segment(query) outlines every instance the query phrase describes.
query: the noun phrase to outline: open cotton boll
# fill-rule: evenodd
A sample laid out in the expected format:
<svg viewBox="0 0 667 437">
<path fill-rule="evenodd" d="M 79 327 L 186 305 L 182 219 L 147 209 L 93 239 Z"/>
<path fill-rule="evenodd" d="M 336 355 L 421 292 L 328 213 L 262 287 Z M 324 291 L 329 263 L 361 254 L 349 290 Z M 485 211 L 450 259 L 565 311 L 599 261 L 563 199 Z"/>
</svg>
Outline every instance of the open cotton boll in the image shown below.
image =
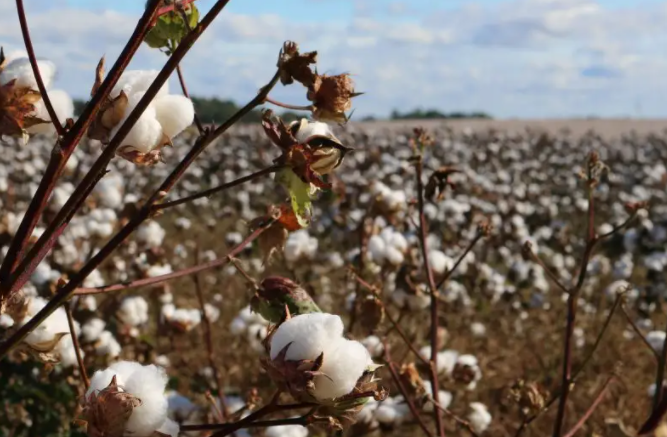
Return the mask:
<svg viewBox="0 0 667 437">
<path fill-rule="evenodd" d="M 220 314 L 220 310 L 216 307 L 209 303 L 205 303 L 204 305 L 204 309 L 206 316 L 210 323 L 215 323 L 219 318 Z"/>
<path fill-rule="evenodd" d="M 95 351 L 98 356 L 102 356 L 115 357 L 119 356 L 121 351 L 121 346 L 111 332 L 105 330 L 100 333 L 98 338 L 95 344 Z"/>
<path fill-rule="evenodd" d="M 448 271 L 453 267 L 454 261 L 449 257 L 442 252 L 437 250 L 429 251 L 429 262 L 432 269 L 435 274 L 443 274 Z"/>
<path fill-rule="evenodd" d="M 163 132 L 162 127 L 156 117 L 156 110 L 152 102 L 143 112 L 130 131 L 121 142 L 120 147 L 125 147 L 129 146 L 142 153 L 147 153 L 157 146 L 163 136 Z M 145 93 L 141 92 L 130 96 L 126 110 L 123 118 L 112 130 L 110 135 L 112 139 L 140 101 Z"/>
<path fill-rule="evenodd" d="M 664 345 L 666 335 L 665 331 L 654 330 L 649 332 L 646 336 L 647 341 L 655 351 L 659 354 L 661 353 Z"/>
<path fill-rule="evenodd" d="M 312 394 L 318 399 L 331 399 L 346 395 L 352 391 L 356 385 L 358 380 L 372 362 L 370 354 L 366 348 L 359 342 L 341 338 L 337 340 L 335 345 L 330 345 L 329 348 L 334 350 L 324 354 L 323 364 L 320 370 L 324 373 L 324 375 L 316 376 L 314 382 L 314 387 Z"/>
<path fill-rule="evenodd" d="M 26 337 L 24 341 L 33 346 L 53 341 L 56 335 L 70 332 L 66 314 L 64 308 L 60 307 L 55 311 Z M 46 300 L 40 297 L 31 297 L 28 303 L 25 317 L 18 323 L 21 327 L 36 314 L 43 309 L 47 302 Z"/>
<path fill-rule="evenodd" d="M 10 315 L 6 314 L 0 314 L 0 328 L 2 328 L 6 329 L 11 327 L 14 325 L 14 321 Z"/>
<path fill-rule="evenodd" d="M 57 348 L 60 359 L 59 364 L 65 367 L 72 367 L 78 364 L 76 354 L 71 336 L 68 335 L 62 338 L 59 342 Z M 86 355 L 83 350 L 79 350 L 82 358 Z"/>
<path fill-rule="evenodd" d="M 0 86 L 5 85 L 9 82 L 15 79 L 15 86 L 21 88 L 30 88 L 38 92 L 38 86 L 29 60 L 26 56 L 9 61 L 0 74 Z M 56 70 L 55 63 L 45 60 L 38 60 L 37 65 L 45 88 L 48 89 L 52 83 Z"/>
<path fill-rule="evenodd" d="M 473 430 L 479 434 L 483 433 L 489 426 L 492 420 L 492 417 L 487 408 L 484 404 L 478 402 L 474 402 L 469 405 L 471 411 L 467 417 Z"/>
<path fill-rule="evenodd" d="M 117 314 L 120 320 L 125 324 L 131 326 L 138 326 L 148 322 L 148 304 L 144 298 L 140 296 L 132 296 L 124 298 L 119 307 Z"/>
<path fill-rule="evenodd" d="M 264 433 L 264 437 L 307 437 L 309 432 L 307 427 L 300 425 L 281 425 L 267 428 Z"/>
<path fill-rule="evenodd" d="M 129 393 L 141 400 L 141 404 L 133 409 L 131 414 L 125 425 L 124 434 L 139 437 L 147 437 L 157 430 L 162 430 L 174 436 L 178 434 L 177 425 L 166 423 L 167 417 L 168 402 L 164 392 L 168 379 L 163 369 L 154 365 L 143 366 L 135 362 L 121 361 L 111 365 L 108 369 L 96 372 L 91 379 L 91 385 L 86 394 L 86 399 L 95 391 L 100 391 L 107 387 L 115 374 L 117 382 L 124 392 Z"/>
<path fill-rule="evenodd" d="M 121 76 L 112 90 L 110 94 L 110 97 L 114 98 L 118 96 L 121 90 L 129 97 L 140 92 L 142 93 L 146 92 L 157 76 L 159 72 L 156 70 L 126 70 Z M 165 82 L 156 95 L 156 97 L 167 95 L 169 92 L 168 82 Z"/>
<path fill-rule="evenodd" d="M 171 139 L 180 133 L 186 128 L 191 125 L 194 119 L 194 106 L 190 99 L 180 95 L 166 95 L 156 98 L 153 102 L 153 106 L 155 107 L 156 115 L 158 121 L 162 127 L 163 132 Z"/>
<path fill-rule="evenodd" d="M 344 324 L 339 316 L 323 313 L 310 313 L 293 317 L 280 325 L 271 339 L 270 354 L 271 360 L 275 359 L 284 347 L 290 344 L 285 356 L 286 360 L 314 360 L 323 352 L 329 349 L 333 340 L 343 337 Z"/>
<path fill-rule="evenodd" d="M 137 239 L 150 247 L 157 247 L 161 245 L 166 233 L 166 232 L 156 221 L 151 221 L 140 226 L 136 233 Z"/>
<path fill-rule="evenodd" d="M 92 318 L 85 323 L 81 328 L 83 341 L 90 342 L 97 340 L 103 332 L 106 325 L 105 321 L 99 318 Z"/>
<path fill-rule="evenodd" d="M 64 124 L 66 119 L 74 117 L 74 105 L 70 96 L 63 90 L 49 90 L 47 92 L 57 117 L 60 123 Z M 42 99 L 34 104 L 34 108 L 33 116 L 39 119 L 47 121 L 47 123 L 42 123 L 26 128 L 27 132 L 34 134 L 51 134 L 56 132 L 50 116 Z"/>
<path fill-rule="evenodd" d="M 438 398 L 437 402 L 440 407 L 446 409 L 448 408 L 452 401 L 453 397 L 452 393 L 444 390 L 439 390 Z M 431 384 L 425 383 L 424 386 L 425 391 L 430 401 L 424 405 L 424 411 L 429 412 L 433 411 L 434 406 L 430 399 L 432 399 L 432 388 Z"/>
</svg>

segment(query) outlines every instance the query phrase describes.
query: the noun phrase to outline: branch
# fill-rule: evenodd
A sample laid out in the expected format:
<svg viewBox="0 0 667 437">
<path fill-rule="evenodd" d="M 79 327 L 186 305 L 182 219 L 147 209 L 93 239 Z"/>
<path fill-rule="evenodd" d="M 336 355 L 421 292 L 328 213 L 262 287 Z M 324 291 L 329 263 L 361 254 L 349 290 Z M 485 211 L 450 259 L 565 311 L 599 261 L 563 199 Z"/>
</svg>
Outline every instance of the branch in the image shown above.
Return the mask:
<svg viewBox="0 0 667 437">
<path fill-rule="evenodd" d="M 287 104 L 274 100 L 268 97 L 266 99 L 266 103 L 270 103 L 276 106 L 281 107 L 286 109 L 302 111 L 311 111 L 315 108 L 314 107 L 313 105 L 308 105 L 304 106 Z"/>
<path fill-rule="evenodd" d="M 456 422 L 463 427 L 474 437 L 480 437 L 474 430 L 471 424 L 466 420 L 462 418 L 455 414 L 450 410 L 441 406 L 441 405 L 432 398 L 429 400 L 439 409 L 454 420 Z"/>
<path fill-rule="evenodd" d="M 22 0 L 16 0 L 17 11 L 22 34 L 28 56 L 38 89 L 46 109 L 59 137 L 64 136 L 65 130 L 59 120 L 51 102 L 39 70 L 35 53 L 32 44 L 28 25 Z"/>
<path fill-rule="evenodd" d="M 656 362 L 659 362 L 661 356 L 657 352 L 651 345 L 646 338 L 629 314 L 625 305 L 621 305 L 621 309 L 627 321 L 631 326 L 634 331 L 651 352 L 656 360 Z"/>
<path fill-rule="evenodd" d="M 277 171 L 281 166 L 274 165 L 263 169 L 235 180 L 228 182 L 207 190 L 187 196 L 183 198 L 167 202 L 158 203 L 153 206 L 153 211 L 158 211 L 173 207 L 201 198 L 210 196 L 214 194 L 239 185 L 257 178 Z"/>
<path fill-rule="evenodd" d="M 468 253 L 472 250 L 479 240 L 484 236 L 484 232 L 479 232 L 468 245 L 464 251 L 459 257 L 451 269 L 447 271 L 436 285 L 436 289 L 439 289 L 451 276 L 456 270 Z"/>
<path fill-rule="evenodd" d="M 395 368 L 389 352 L 389 347 L 385 339 L 383 341 L 384 357 L 393 379 L 403 396 L 412 414 L 416 419 L 418 424 L 425 433 L 427 437 L 433 437 L 433 435 L 424 422 L 419 412 L 409 394 L 403 385 Z"/>
<path fill-rule="evenodd" d="M 233 249 L 224 257 L 206 263 L 193 266 L 167 274 L 109 285 L 99 287 L 85 288 L 77 288 L 72 295 L 90 295 L 121 291 L 149 286 L 162 283 L 185 276 L 195 275 L 200 272 L 211 269 L 223 266 L 229 263 L 231 258 L 237 255 L 242 251 L 263 232 L 275 222 L 272 220 L 264 226 L 257 229 L 238 245 Z"/>
<path fill-rule="evenodd" d="M 86 390 L 90 387 L 90 381 L 87 374 L 86 369 L 81 356 L 79 344 L 74 325 L 74 322 L 72 314 L 71 304 L 66 302 L 63 306 L 67 316 L 67 319 L 73 346 L 77 362 L 83 383 Z"/>
<path fill-rule="evenodd" d="M 430 334 L 431 348 L 431 360 L 430 364 L 431 382 L 432 393 L 436 396 L 439 391 L 437 373 L 438 351 L 437 343 L 438 333 L 438 296 L 437 287 L 435 283 L 433 272 L 429 264 L 427 236 L 427 225 L 424 210 L 424 190 L 422 178 L 423 163 L 422 162 L 422 155 L 417 155 L 415 164 L 416 170 L 418 204 L 419 216 L 419 233 L 418 235 L 421 246 L 424 268 L 428 281 L 431 298 L 431 330 Z M 445 433 L 443 424 L 442 415 L 439 409 L 434 408 L 434 416 L 439 436 L 444 437 Z"/>
<path fill-rule="evenodd" d="M 117 149 L 136 122 L 193 44 L 221 11 L 229 0 L 219 0 L 206 15 L 195 29 L 187 35 L 173 53 L 154 81 L 86 175 L 65 204 L 58 213 L 17 269 L 18 274 L 12 276 L 5 287 L 13 291 L 22 287 L 41 260 L 49 252 L 56 240 L 53 235 L 62 225 L 66 225 L 82 203 L 92 190 L 97 180 L 105 174 L 107 165 L 114 156 Z M 171 175 L 168 179 L 170 183 L 168 188 L 163 184 L 147 202 L 148 206 L 152 205 L 172 187 L 194 159 L 218 135 L 214 134 L 200 137 L 193 148 L 198 150 L 194 156 L 188 155 Z M 141 219 L 138 224 L 132 220 L 129 224 L 131 233 L 141 221 L 147 217 L 149 210 L 146 206 L 136 216 Z"/>
<path fill-rule="evenodd" d="M 564 437 L 573 437 L 580 428 L 582 428 L 585 423 L 595 410 L 602 401 L 604 397 L 611 382 L 615 379 L 615 375 L 611 375 L 605 382 L 597 397 L 595 399 L 592 404 L 577 423 L 573 427 L 571 430 L 566 433 Z"/>
<path fill-rule="evenodd" d="M 153 0 L 144 12 L 128 42 L 105 79 L 83 111 L 73 126 L 55 146 L 53 150 L 45 172 L 13 239 L 0 269 L 0 281 L 3 285 L 0 289 L 0 298 L 6 297 L 13 289 L 5 285 L 10 274 L 16 270 L 16 266 L 23 256 L 29 239 L 38 222 L 59 177 L 62 173 L 68 160 L 100 108 L 101 104 L 115 85 L 143 40 L 152 19 L 161 1 Z M 52 234 L 58 226 L 54 223 L 47 236 Z M 30 273 L 35 269 L 31 268 Z M 46 237 L 43 242 L 47 241 Z"/>
</svg>

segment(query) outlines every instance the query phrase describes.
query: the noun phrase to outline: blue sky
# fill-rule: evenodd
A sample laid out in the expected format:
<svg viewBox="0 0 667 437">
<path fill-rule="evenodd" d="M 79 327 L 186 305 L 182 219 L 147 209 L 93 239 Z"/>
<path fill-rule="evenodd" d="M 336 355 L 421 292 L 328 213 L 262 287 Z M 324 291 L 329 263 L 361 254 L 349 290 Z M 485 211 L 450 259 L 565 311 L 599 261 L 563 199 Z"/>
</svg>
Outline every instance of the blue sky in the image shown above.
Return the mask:
<svg viewBox="0 0 667 437">
<path fill-rule="evenodd" d="M 378 0 L 232 0 L 216 22 L 182 63 L 192 94 L 245 101 L 272 75 L 276 55 L 284 39 L 296 40 L 304 50 L 319 50 L 319 72 L 353 74 L 359 91 L 367 93 L 355 101 L 356 115 L 388 115 L 393 109 L 436 108 L 444 111 L 481 110 L 500 118 L 605 117 L 633 116 L 666 117 L 667 109 L 664 99 L 667 87 L 667 0 L 418 0 L 400 1 Z M 119 53 L 143 7 L 144 0 L 33 0 L 25 2 L 38 56 L 52 59 L 59 67 L 56 85 L 81 98 L 88 93 L 95 63 L 104 53 L 110 62 Z M 13 1 L 0 2 L 0 42 L 8 51 L 22 48 Z M 159 69 L 166 57 L 143 46 L 131 68 Z M 304 89 L 294 86 L 275 90 L 275 97 L 293 104 L 305 103 Z M 201 10 L 207 10 L 214 0 L 198 0 Z"/>
</svg>

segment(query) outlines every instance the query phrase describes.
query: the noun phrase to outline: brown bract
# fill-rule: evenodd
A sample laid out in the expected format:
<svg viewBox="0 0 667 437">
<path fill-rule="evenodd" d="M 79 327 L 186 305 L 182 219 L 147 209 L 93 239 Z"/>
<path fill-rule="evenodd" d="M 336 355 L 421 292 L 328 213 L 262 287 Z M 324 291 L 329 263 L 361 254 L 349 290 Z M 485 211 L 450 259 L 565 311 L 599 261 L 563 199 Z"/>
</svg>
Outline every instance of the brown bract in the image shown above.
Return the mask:
<svg viewBox="0 0 667 437">
<path fill-rule="evenodd" d="M 4 135 L 13 136 L 21 136 L 25 134 L 25 129 L 38 124 L 48 123 L 48 121 L 37 118 L 32 115 L 35 110 L 34 104 L 41 99 L 40 93 L 29 88 L 16 87 L 16 80 L 13 80 L 0 87 L 0 136 Z"/>
<path fill-rule="evenodd" d="M 124 391 L 118 386 L 115 374 L 109 385 L 104 389 L 95 394 L 95 390 L 86 398 L 83 413 L 84 419 L 87 424 L 87 434 L 91 437 L 123 437 L 126 424 L 132 413 L 133 409 L 141 405 L 142 401 L 133 395 Z"/>
<path fill-rule="evenodd" d="M 310 87 L 315 83 L 316 75 L 309 66 L 316 63 L 317 57 L 317 51 L 300 54 L 298 48 L 298 44 L 291 41 L 286 41 L 280 53 L 277 65 L 280 70 L 280 80 L 283 85 L 287 85 L 291 84 L 295 81 L 302 83 L 305 87 Z"/>
<path fill-rule="evenodd" d="M 128 103 L 128 96 L 121 90 L 118 96 L 112 98 L 107 95 L 101 102 L 99 110 L 95 118 L 92 122 L 87 133 L 89 138 L 98 140 L 105 144 L 109 143 L 111 130 L 123 119 Z M 104 75 L 104 58 L 101 58 L 96 68 L 95 81 L 91 90 L 91 96 L 94 96 L 102 83 Z"/>
<path fill-rule="evenodd" d="M 334 75 L 336 76 L 317 75 L 312 86 L 308 90 L 307 97 L 313 104 L 313 117 L 318 120 L 340 123 L 344 123 L 349 120 L 345 112 L 352 108 L 352 103 L 351 99 L 362 94 L 354 92 L 354 83 L 349 74 Z"/>
</svg>

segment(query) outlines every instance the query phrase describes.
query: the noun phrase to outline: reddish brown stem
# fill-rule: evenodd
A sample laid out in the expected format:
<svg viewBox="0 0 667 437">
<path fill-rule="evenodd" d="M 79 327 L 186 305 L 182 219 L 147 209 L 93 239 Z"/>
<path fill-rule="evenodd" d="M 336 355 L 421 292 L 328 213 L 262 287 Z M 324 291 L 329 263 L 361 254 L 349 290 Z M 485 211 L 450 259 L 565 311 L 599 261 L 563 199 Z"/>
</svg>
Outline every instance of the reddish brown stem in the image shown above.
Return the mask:
<svg viewBox="0 0 667 437">
<path fill-rule="evenodd" d="M 612 375 L 604 383 L 602 388 L 599 393 L 596 397 L 592 404 L 577 423 L 566 433 L 564 437 L 573 437 L 579 429 L 581 429 L 585 423 L 589 418 L 604 398 L 610 384 L 614 380 L 614 376 Z"/>
<path fill-rule="evenodd" d="M 402 395 L 416 421 L 427 437 L 433 437 L 433 435 L 424 422 L 419 412 L 409 394 L 405 388 L 395 368 L 391 357 L 388 343 L 384 339 L 383 341 L 384 357 L 388 368 L 394 381 Z"/>
<path fill-rule="evenodd" d="M 447 271 L 436 285 L 436 289 L 439 289 L 451 276 L 456 270 L 463 260 L 467 255 L 481 239 L 485 235 L 480 232 L 474 238 L 468 245 L 464 251 L 459 257 L 451 269 Z"/>
<path fill-rule="evenodd" d="M 651 352 L 656 360 L 656 362 L 659 362 L 660 356 L 649 342 L 636 324 L 632 319 L 624 304 L 621 308 L 628 323 L 632 328 L 635 333 L 647 347 Z"/>
<path fill-rule="evenodd" d="M 278 166 L 271 166 L 240 178 L 220 185 L 204 191 L 187 196 L 183 198 L 167 202 L 158 203 L 153 206 L 153 211 L 158 211 L 173 207 L 201 198 L 210 196 L 214 194 L 239 185 L 265 175 L 275 172 L 282 167 Z"/>
<path fill-rule="evenodd" d="M 109 73 L 90 101 L 84 108 L 83 112 L 74 125 L 54 147 L 48 164 L 39 186 L 13 239 L 0 269 L 0 297 L 4 297 L 13 290 L 7 283 L 8 276 L 15 271 L 16 266 L 23 256 L 27 243 L 45 208 L 49 198 L 69 158 L 97 113 L 101 104 L 116 83 L 143 40 L 152 17 L 160 4 L 160 0 L 153 0 L 146 9 L 129 40 Z M 42 243 L 54 241 L 53 234 L 59 226 L 54 222 L 50 228 L 44 233 Z M 38 263 L 29 263 L 25 262 L 23 268 L 30 264 L 30 275 Z M 70 211 L 64 211 L 63 216 L 69 215 Z M 42 252 L 34 251 L 31 256 Z"/>
<path fill-rule="evenodd" d="M 63 306 L 67 316 L 68 324 L 77 362 L 83 383 L 86 390 L 90 387 L 90 383 L 81 354 L 80 348 L 74 325 L 74 322 L 72 314 L 71 304 L 66 302 Z"/>
<path fill-rule="evenodd" d="M 123 124 L 62 208 L 17 269 L 18 274 L 12 276 L 5 287 L 13 292 L 23 286 L 34 269 L 48 252 L 55 242 L 53 235 L 61 225 L 67 224 L 80 205 L 92 190 L 97 180 L 105 174 L 107 165 L 114 156 L 117 149 L 143 112 L 166 81 L 192 45 L 226 5 L 229 0 L 220 0 L 210 10 L 196 28 L 185 37 L 182 42 L 173 53 L 154 81 Z M 193 148 L 199 150 L 193 158 L 190 153 L 179 165 L 168 179 L 169 187 L 165 189 L 165 183 L 153 195 L 146 204 L 151 205 L 174 185 L 194 159 L 217 135 L 209 135 L 205 137 L 200 137 Z M 41 253 L 42 258 L 36 257 Z M 143 211 L 144 215 L 149 211 Z"/>
<path fill-rule="evenodd" d="M 28 25 L 22 0 L 16 0 L 17 11 L 23 39 L 31 66 L 36 82 L 37 86 L 46 109 L 59 137 L 65 134 L 65 130 L 59 120 L 51 102 L 39 70 L 35 53 L 32 44 Z"/>
<path fill-rule="evenodd" d="M 417 156 L 415 165 L 416 171 L 417 192 L 419 216 L 419 238 L 423 260 L 424 268 L 427 277 L 431 300 L 431 329 L 430 333 L 431 353 L 430 371 L 431 375 L 431 384 L 432 392 L 436 397 L 439 392 L 437 372 L 438 356 L 438 294 L 432 270 L 429 263 L 427 237 L 428 231 L 427 224 L 424 212 L 424 190 L 422 178 L 423 163 L 421 155 Z M 441 410 L 434 408 L 434 416 L 439 436 L 444 437 L 445 433 Z"/>
<path fill-rule="evenodd" d="M 224 420 L 227 421 L 229 416 L 229 411 L 226 402 L 224 392 L 224 387 L 221 376 L 215 361 L 212 334 L 211 322 L 206 312 L 203 292 L 198 274 L 194 274 L 193 279 L 202 318 L 202 326 L 207 352 L 207 356 L 215 381 L 217 387 L 221 413 Z M 195 256 L 195 263 L 199 265 L 199 251 L 198 247 Z"/>
<path fill-rule="evenodd" d="M 302 111 L 312 111 L 314 106 L 310 105 L 304 106 L 287 104 L 274 100 L 267 96 L 266 101 L 266 102 L 270 103 L 276 106 L 281 107 L 286 109 Z"/>
<path fill-rule="evenodd" d="M 274 222 L 270 221 L 266 226 L 258 228 L 224 257 L 202 264 L 190 267 L 163 275 L 110 285 L 91 288 L 78 288 L 74 291 L 73 295 L 83 295 L 100 294 L 121 291 L 154 285 L 162 283 L 185 276 L 195 275 L 200 272 L 207 270 L 224 266 L 230 262 L 230 257 L 234 257 L 242 251 Z"/>
</svg>

